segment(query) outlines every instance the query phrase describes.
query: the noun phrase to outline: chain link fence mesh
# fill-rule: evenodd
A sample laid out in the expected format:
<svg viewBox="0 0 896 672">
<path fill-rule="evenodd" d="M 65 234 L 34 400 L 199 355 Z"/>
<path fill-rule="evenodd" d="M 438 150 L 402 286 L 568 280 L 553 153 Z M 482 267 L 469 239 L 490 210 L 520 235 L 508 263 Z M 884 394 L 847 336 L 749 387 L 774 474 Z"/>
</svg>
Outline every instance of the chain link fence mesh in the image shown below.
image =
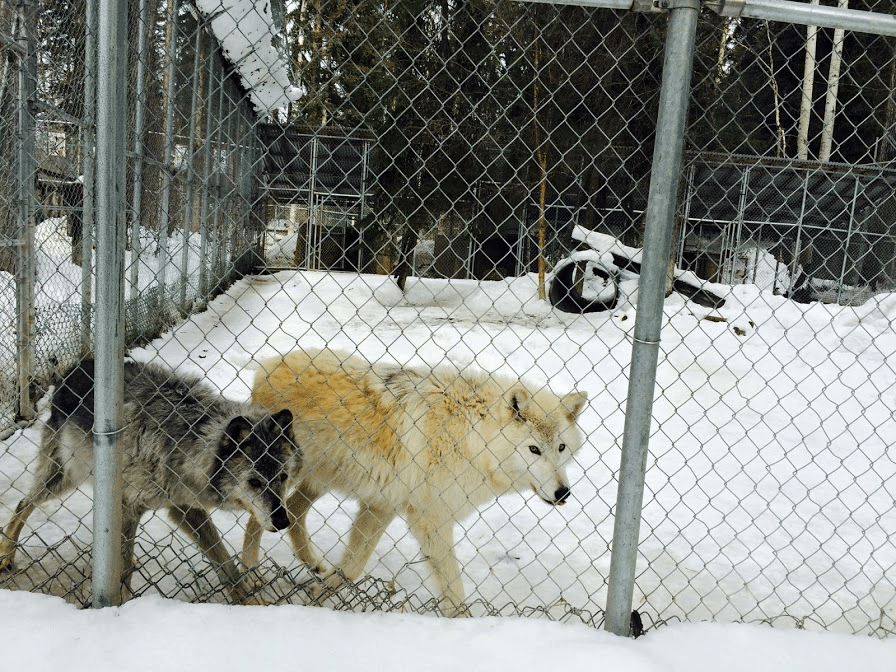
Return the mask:
<svg viewBox="0 0 896 672">
<path fill-rule="evenodd" d="M 460 524 L 456 536 L 470 614 L 528 615 L 602 623 L 636 290 L 657 121 L 667 20 L 665 14 L 519 2 L 307 2 L 270 5 L 134 0 L 128 6 L 128 244 L 125 275 L 128 344 L 134 357 L 201 372 L 226 396 L 246 399 L 259 361 L 275 354 L 329 344 L 373 361 L 466 362 L 491 371 L 509 370 L 562 391 L 579 387 L 593 399 L 579 421 L 586 441 L 570 474 L 576 501 L 547 514 L 528 498 L 506 496 Z M 666 302 L 634 601 L 649 626 L 675 620 L 765 621 L 883 636 L 894 632 L 896 547 L 891 296 L 896 282 L 896 168 L 896 53 L 893 38 L 700 12 L 672 258 L 679 271 Z M 32 176 L 35 279 L 30 397 L 43 419 L 48 414 L 46 392 L 63 369 L 91 350 L 91 185 L 84 180 L 93 112 L 83 104 L 91 37 L 84 5 L 40 3 L 34 30 L 37 63 Z M 357 585 L 329 594 L 294 556 L 284 535 L 264 535 L 261 564 L 250 573 L 262 602 L 321 603 L 338 609 L 437 611 L 429 567 L 403 520 L 388 528 Z M 4 324 L 2 398 L 6 436 L 0 456 L 0 513 L 10 514 L 30 485 L 41 423 L 12 429 L 21 412 L 21 333 L 17 333 L 18 240 L 30 230 L 23 225 L 17 162 L 0 164 Z M 33 514 L 20 541 L 17 570 L 0 573 L 0 586 L 55 593 L 86 604 L 90 593 L 90 492 L 88 487 Z M 202 553 L 157 513 L 146 516 L 138 536 L 133 590 L 192 600 L 227 601 L 227 593 Z M 4 156 L 19 156 L 18 74 L 25 66 L 14 46 L 25 19 L 22 6 L 4 2 L 0 144 Z M 357 508 L 351 497 L 329 494 L 312 511 L 307 525 L 326 559 L 338 558 Z M 212 516 L 232 550 L 240 549 L 248 515 L 216 511 Z M 890 0 L 854 0 L 851 8 L 893 14 Z M 268 50 L 292 80 L 254 60 Z M 215 299 L 234 279 L 250 270 L 260 271 Z M 833 333 L 838 346 L 816 358 Z"/>
</svg>

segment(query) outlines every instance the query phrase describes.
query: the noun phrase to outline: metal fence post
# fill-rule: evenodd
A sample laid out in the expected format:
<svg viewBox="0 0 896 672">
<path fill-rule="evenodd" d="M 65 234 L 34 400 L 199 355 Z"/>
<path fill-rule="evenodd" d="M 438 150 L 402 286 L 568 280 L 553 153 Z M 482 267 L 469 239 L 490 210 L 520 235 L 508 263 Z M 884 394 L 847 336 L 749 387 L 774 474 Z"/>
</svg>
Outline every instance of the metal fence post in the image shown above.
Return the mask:
<svg viewBox="0 0 896 672">
<path fill-rule="evenodd" d="M 246 242 L 250 240 L 257 240 L 257 222 L 253 219 L 252 204 L 254 191 L 253 182 L 254 177 L 252 157 L 253 153 L 253 134 L 251 125 L 246 118 L 244 105 L 240 104 L 237 108 L 239 116 L 237 125 L 236 150 L 238 154 L 238 166 L 237 170 L 239 189 L 238 199 L 240 210 L 236 239 L 238 234 L 240 242 Z M 246 271 L 245 258 L 243 252 L 238 252 L 237 258 L 241 273 Z M 252 265 L 257 265 L 257 261 L 253 260 Z"/>
<path fill-rule="evenodd" d="M 206 69 L 206 97 L 203 103 L 205 122 L 203 131 L 202 166 L 202 183 L 200 201 L 200 243 L 198 291 L 197 304 L 205 306 L 211 291 L 211 282 L 209 278 L 212 267 L 212 262 L 208 253 L 208 245 L 209 231 L 208 226 L 211 192 L 212 185 L 210 177 L 213 173 L 211 137 L 214 126 L 213 105 L 215 86 L 215 59 L 212 46 L 209 39 L 209 50 L 204 54 Z M 210 30 L 203 20 L 200 24 L 203 30 Z"/>
<path fill-rule="evenodd" d="M 194 38 L 194 53 L 193 70 L 191 74 L 191 103 L 186 158 L 186 178 L 184 186 L 184 206 L 182 227 L 184 238 L 182 258 L 182 278 L 180 298 L 180 304 L 185 312 L 191 301 L 197 301 L 199 294 L 199 287 L 194 288 L 195 294 L 191 299 L 187 296 L 190 277 L 189 265 L 190 241 L 194 223 L 193 205 L 195 176 L 195 163 L 198 128 L 197 123 L 200 112 L 199 103 L 199 96 L 201 87 L 202 69 L 201 64 L 202 38 L 204 34 L 204 24 L 201 18 L 197 18 L 196 30 Z"/>
<path fill-rule="evenodd" d="M 17 39 L 22 54 L 19 69 L 18 131 L 20 135 L 18 163 L 18 207 L 19 217 L 16 274 L 17 300 L 17 335 L 19 416 L 29 419 L 35 415 L 31 398 L 31 383 L 34 372 L 34 360 L 33 337 L 35 317 L 34 306 L 35 261 L 34 252 L 35 169 L 34 152 L 34 111 L 36 84 L 37 56 L 35 45 L 36 8 L 30 0 L 25 0 L 18 5 L 19 25 Z"/>
<path fill-rule="evenodd" d="M 169 309 L 168 284 L 168 267 L 170 262 L 169 239 L 169 230 L 171 226 L 171 193 L 172 187 L 174 146 L 175 142 L 174 133 L 175 100 L 177 68 L 177 22 L 178 0 L 166 0 L 166 46 L 164 56 L 165 138 L 164 155 L 162 171 L 162 188 L 160 197 L 158 258 L 159 262 L 158 273 L 156 278 L 159 291 L 159 315 L 165 315 Z"/>
<path fill-rule="evenodd" d="M 98 608 L 118 604 L 121 596 L 121 509 L 122 501 L 121 458 L 117 437 L 123 422 L 124 304 L 123 300 L 125 208 L 125 145 L 124 132 L 127 112 L 125 95 L 127 48 L 127 0 L 100 0 L 98 8 L 96 192 L 97 252 L 95 410 L 94 442 L 95 464 L 93 575 L 93 606 Z"/>
<path fill-rule="evenodd" d="M 214 246 L 211 263 L 213 284 L 209 286 L 209 292 L 204 298 L 205 303 L 209 300 L 215 288 L 219 286 L 224 275 L 224 261 L 226 254 L 224 247 L 226 238 L 224 234 L 225 225 L 222 221 L 224 217 L 223 180 L 227 172 L 223 168 L 225 152 L 225 142 L 222 138 L 223 126 L 225 121 L 224 110 L 225 87 L 227 82 L 227 75 L 223 67 L 217 62 L 216 70 L 218 79 L 218 87 L 216 93 L 216 103 L 217 108 L 215 116 L 214 132 L 209 137 L 212 149 L 212 155 L 213 159 L 208 176 L 211 196 L 213 205 L 212 214 L 212 227 Z"/>
<path fill-rule="evenodd" d="M 96 0 L 87 0 L 86 8 L 84 100 L 81 136 L 82 136 L 83 194 L 81 274 L 81 311 L 80 344 L 81 354 L 88 354 L 95 343 L 93 331 L 94 321 L 93 288 L 93 257 L 95 222 L 95 180 L 96 158 L 93 150 L 96 142 L 96 87 L 98 12 Z"/>
<path fill-rule="evenodd" d="M 139 298 L 140 265 L 139 260 L 141 250 L 140 229 L 143 216 L 142 189 L 145 161 L 145 150 L 144 135 L 146 124 L 147 102 L 146 98 L 147 84 L 146 80 L 147 76 L 148 44 L 150 34 L 149 21 L 149 0 L 140 0 L 139 6 L 138 33 L 136 64 L 134 142 L 134 148 L 132 210 L 130 214 L 131 228 L 130 234 L 132 261 L 129 269 L 130 299 Z"/>
<path fill-rule="evenodd" d="M 700 4 L 699 0 L 676 0 L 670 10 L 655 144 L 645 225 L 645 242 L 629 382 L 615 518 L 605 623 L 606 630 L 619 635 L 629 634 L 646 468 L 667 269 L 675 213 L 696 32 Z"/>
<path fill-rule="evenodd" d="M 222 103 L 227 102 L 227 112 L 222 106 L 222 117 L 225 121 L 221 130 L 223 135 L 221 152 L 222 156 L 222 164 L 220 185 L 222 202 L 222 209 L 220 242 L 223 253 L 221 259 L 220 283 L 226 278 L 231 277 L 235 261 L 236 219 L 235 201 L 238 197 L 239 183 L 235 160 L 234 124 L 235 118 L 234 110 L 236 105 L 231 86 L 231 82 L 227 81 L 225 90 L 226 96 L 222 96 Z"/>
</svg>

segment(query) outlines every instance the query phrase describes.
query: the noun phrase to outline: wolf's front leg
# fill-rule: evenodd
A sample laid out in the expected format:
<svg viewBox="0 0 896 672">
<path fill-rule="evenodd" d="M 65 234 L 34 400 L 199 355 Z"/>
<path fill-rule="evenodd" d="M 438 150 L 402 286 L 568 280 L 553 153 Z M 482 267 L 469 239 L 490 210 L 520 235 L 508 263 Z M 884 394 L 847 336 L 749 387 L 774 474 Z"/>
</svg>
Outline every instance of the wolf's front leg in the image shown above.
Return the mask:
<svg viewBox="0 0 896 672">
<path fill-rule="evenodd" d="M 231 554 L 223 541 L 214 523 L 207 512 L 201 508 L 172 506 L 167 510 L 171 520 L 198 545 L 217 573 L 221 582 L 228 587 L 233 600 L 237 602 L 243 601 L 250 590 L 249 585 L 244 585 L 242 575 L 237 569 Z"/>
<path fill-rule="evenodd" d="M 134 595 L 132 588 L 132 577 L 135 570 L 135 563 L 134 550 L 137 533 L 140 521 L 146 509 L 138 504 L 125 501 L 122 508 L 121 575 L 121 591 L 120 600 L 121 604 L 131 599 Z"/>
<path fill-rule="evenodd" d="M 344 556 L 339 567 L 346 579 L 354 582 L 360 577 L 375 548 L 383 533 L 395 516 L 391 510 L 371 506 L 361 501 L 357 516 L 353 524 Z"/>
<path fill-rule="evenodd" d="M 361 502 L 359 507 L 359 511 L 353 523 L 343 557 L 337 568 L 322 576 L 325 587 L 332 590 L 337 590 L 343 586 L 345 581 L 354 582 L 361 576 L 379 540 L 389 524 L 395 518 L 395 513 L 387 509 L 377 507 Z M 324 593 L 315 589 L 311 591 L 315 598 L 321 597 Z"/>
<path fill-rule="evenodd" d="M 408 512 L 409 528 L 420 544 L 423 553 L 427 558 L 432 569 L 437 589 L 440 611 L 444 616 L 457 617 L 469 615 L 464 604 L 464 591 L 460 568 L 455 552 L 454 531 L 454 520 L 430 520 L 424 512 L 412 510 Z"/>
<path fill-rule="evenodd" d="M 288 535 L 295 554 L 303 562 L 318 576 L 325 575 L 332 572 L 332 568 L 321 556 L 313 544 L 307 530 L 307 515 L 312 505 L 320 496 L 319 492 L 306 483 L 301 483 L 297 489 L 287 498 L 286 507 L 290 517 L 290 525 L 288 529 Z"/>
</svg>

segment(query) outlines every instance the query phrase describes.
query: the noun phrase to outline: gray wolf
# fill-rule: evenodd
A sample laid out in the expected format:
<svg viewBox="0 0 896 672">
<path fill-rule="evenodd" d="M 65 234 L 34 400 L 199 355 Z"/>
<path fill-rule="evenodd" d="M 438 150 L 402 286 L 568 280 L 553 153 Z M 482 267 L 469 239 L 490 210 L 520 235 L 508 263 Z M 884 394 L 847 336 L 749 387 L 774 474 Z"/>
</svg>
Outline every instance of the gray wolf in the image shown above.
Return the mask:
<svg viewBox="0 0 896 672">
<path fill-rule="evenodd" d="M 463 585 L 454 547 L 454 524 L 493 498 L 506 493 L 532 491 L 551 506 L 565 503 L 571 492 L 564 468 L 583 442 L 576 420 L 586 402 L 587 393 L 573 392 L 559 396 L 545 388 L 475 370 L 443 366 L 429 369 L 368 362 L 350 355 L 326 350 L 295 352 L 262 363 L 254 382 L 252 401 L 269 409 L 288 407 L 297 417 L 292 429 L 296 442 L 303 447 L 304 465 L 297 487 L 285 503 L 293 520 L 288 532 L 295 553 L 332 588 L 359 578 L 385 529 L 397 514 L 404 517 L 432 568 L 441 612 L 446 615 L 465 614 Z M 305 516 L 316 499 L 333 490 L 359 499 L 360 505 L 342 558 L 333 569 L 327 566 L 310 542 Z M 260 521 L 248 521 L 242 559 L 247 568 L 257 565 L 262 531 Z"/>
<path fill-rule="evenodd" d="M 199 545 L 236 601 L 244 597 L 245 586 L 208 512 L 216 507 L 249 510 L 257 524 L 269 531 L 282 530 L 290 523 L 282 502 L 302 464 L 302 454 L 291 439 L 292 412 L 284 409 L 272 414 L 260 408 L 227 400 L 198 377 L 180 375 L 157 365 L 128 362 L 124 366 L 124 425 L 119 441 L 122 452 L 123 488 L 122 537 L 122 600 L 130 596 L 130 579 L 134 569 L 133 549 L 140 517 L 149 510 L 165 508 L 173 522 Z M 18 505 L 13 516 L 0 537 L 0 570 L 12 568 L 19 534 L 34 508 L 77 487 L 91 475 L 93 462 L 92 442 L 94 361 L 84 360 L 67 372 L 53 393 L 50 416 L 44 427 L 34 484 Z"/>
</svg>

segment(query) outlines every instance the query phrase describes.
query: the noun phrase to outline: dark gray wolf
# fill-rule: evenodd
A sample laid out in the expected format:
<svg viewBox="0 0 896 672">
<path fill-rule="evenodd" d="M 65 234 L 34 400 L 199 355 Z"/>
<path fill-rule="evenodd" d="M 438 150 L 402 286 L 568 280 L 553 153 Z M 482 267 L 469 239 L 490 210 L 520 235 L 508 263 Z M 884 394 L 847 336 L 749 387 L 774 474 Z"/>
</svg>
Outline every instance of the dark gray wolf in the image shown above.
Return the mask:
<svg viewBox="0 0 896 672">
<path fill-rule="evenodd" d="M 584 391 L 558 395 L 543 387 L 473 369 L 460 370 L 452 366 L 410 368 L 391 364 L 371 363 L 345 353 L 323 350 L 296 352 L 262 363 L 254 384 L 253 401 L 270 410 L 287 407 L 297 416 L 292 429 L 296 441 L 302 446 L 304 464 L 297 489 L 286 502 L 294 523 L 288 531 L 296 555 L 336 589 L 343 576 L 352 582 L 361 575 L 381 535 L 396 515 L 403 515 L 432 567 L 441 611 L 446 615 L 464 615 L 462 576 L 454 548 L 454 524 L 491 499 L 509 492 L 532 491 L 549 505 L 562 505 L 571 493 L 564 469 L 583 441 L 576 421 L 588 398 Z M 306 527 L 306 514 L 319 496 L 334 490 L 357 498 L 361 504 L 337 573 L 327 566 L 311 544 Z M 258 563 L 263 521 L 249 519 L 242 561 L 249 568 Z"/>
<path fill-rule="evenodd" d="M 175 524 L 199 545 L 236 601 L 242 600 L 247 589 L 207 510 L 219 508 L 248 510 L 264 530 L 284 530 L 290 522 L 283 501 L 302 465 L 302 452 L 291 440 L 292 413 L 286 409 L 272 414 L 258 407 L 227 400 L 198 377 L 180 375 L 157 365 L 127 362 L 124 366 L 124 426 L 120 438 L 123 469 L 122 556 L 122 599 L 130 596 L 134 540 L 143 513 L 164 507 Z M 77 487 L 91 475 L 93 463 L 92 430 L 94 424 L 93 399 L 94 362 L 86 359 L 66 373 L 52 395 L 51 414 L 44 428 L 34 485 L 18 506 L 0 538 L 0 570 L 12 567 L 20 531 L 34 508 Z"/>
</svg>

